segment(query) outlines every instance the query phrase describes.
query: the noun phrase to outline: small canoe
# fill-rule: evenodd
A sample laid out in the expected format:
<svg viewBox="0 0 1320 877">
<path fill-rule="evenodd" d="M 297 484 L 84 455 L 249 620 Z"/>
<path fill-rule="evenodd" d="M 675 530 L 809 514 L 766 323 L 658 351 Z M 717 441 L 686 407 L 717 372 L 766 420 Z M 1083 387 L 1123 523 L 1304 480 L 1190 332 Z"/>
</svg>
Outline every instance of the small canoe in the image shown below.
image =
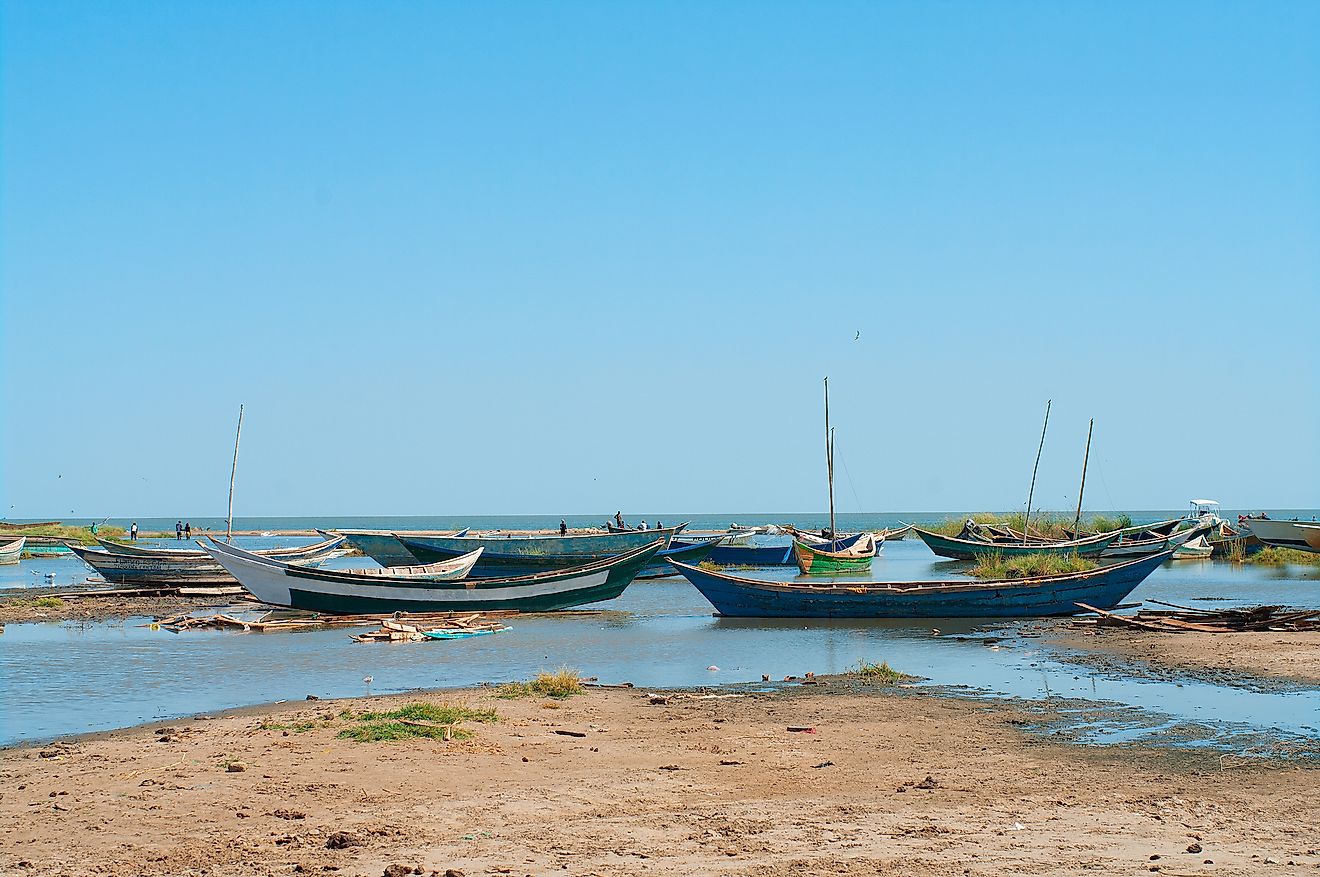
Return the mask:
<svg viewBox="0 0 1320 877">
<path fill-rule="evenodd" d="M 494 535 L 472 534 L 464 537 L 446 536 L 411 536 L 397 534 L 403 545 L 419 562 L 428 563 L 452 558 L 481 547 L 486 550 L 470 575 L 475 578 L 487 578 L 529 575 L 556 569 L 565 569 L 606 560 L 658 540 L 662 542 L 662 548 L 668 548 L 673 537 L 685 524 L 675 527 L 655 530 L 558 536 Z"/>
<path fill-rule="evenodd" d="M 733 617 L 844 618 L 983 618 L 1060 616 L 1079 613 L 1078 602 L 1102 608 L 1115 607 L 1173 553 L 1169 551 L 1083 572 L 991 581 L 832 582 L 767 582 L 675 563 L 676 567 L 722 615 Z"/>
<path fill-rule="evenodd" d="M 693 543 L 682 542 L 678 540 L 671 540 L 669 547 L 658 552 L 649 564 L 637 575 L 637 579 L 649 579 L 670 577 L 678 574 L 667 561 L 671 559 L 696 566 L 706 560 L 711 552 L 720 542 L 722 537 L 717 537 L 705 541 Z"/>
<path fill-rule="evenodd" d="M 1084 557 L 1098 558 L 1120 535 L 1116 532 L 1102 534 L 1071 540 L 1020 543 L 1001 541 L 990 542 L 942 535 L 914 527 L 916 533 L 936 555 L 961 560 L 974 560 L 983 555 L 993 553 L 1006 558 L 1031 555 L 1065 555 L 1074 554 Z"/>
<path fill-rule="evenodd" d="M 444 640 L 453 640 L 470 638 L 504 632 L 511 628 L 505 627 L 500 628 L 475 630 L 443 630 L 421 631 L 421 635 L 429 639 Z"/>
<path fill-rule="evenodd" d="M 723 566 L 748 567 L 791 566 L 795 564 L 792 545 L 790 544 L 771 546 L 733 544 L 720 544 L 714 547 L 707 557 L 708 562 Z"/>
<path fill-rule="evenodd" d="M 899 541 L 902 540 L 913 531 L 915 525 L 909 524 L 898 528 L 887 529 L 876 535 L 885 542 Z"/>
<path fill-rule="evenodd" d="M 870 571 L 872 560 L 876 554 L 876 544 L 873 535 L 866 532 L 863 537 L 838 550 L 830 550 L 834 545 L 822 547 L 807 544 L 795 539 L 793 543 L 794 558 L 802 575 L 864 574 Z"/>
<path fill-rule="evenodd" d="M 209 555 L 258 599 L 269 604 L 317 612 L 348 614 L 389 614 L 397 611 L 413 613 L 448 611 L 479 612 L 510 609 L 530 612 L 558 610 L 614 598 L 620 595 L 665 543 L 660 539 L 609 559 L 572 568 L 514 577 L 449 581 L 429 581 L 384 574 L 368 576 L 280 562 L 216 541 L 204 545 Z"/>
<path fill-rule="evenodd" d="M 1195 538 L 1187 541 L 1175 548 L 1172 556 L 1172 560 L 1204 559 L 1210 558 L 1213 552 L 1213 548 L 1202 535 Z"/>
<path fill-rule="evenodd" d="M 25 536 L 20 538 L 6 542 L 0 544 L 0 565 L 7 565 L 18 564 L 26 541 Z"/>
</svg>

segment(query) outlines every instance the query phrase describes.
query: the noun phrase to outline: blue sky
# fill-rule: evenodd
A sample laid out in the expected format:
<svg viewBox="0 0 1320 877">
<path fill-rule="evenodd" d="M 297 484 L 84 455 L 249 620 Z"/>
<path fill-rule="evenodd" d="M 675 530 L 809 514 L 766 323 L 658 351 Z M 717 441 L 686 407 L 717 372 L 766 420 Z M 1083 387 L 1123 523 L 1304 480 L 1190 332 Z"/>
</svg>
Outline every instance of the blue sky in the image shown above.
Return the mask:
<svg viewBox="0 0 1320 877">
<path fill-rule="evenodd" d="M 1097 418 L 1088 508 L 1179 508 L 1192 496 L 1214 496 L 1230 507 L 1315 507 L 1320 499 L 1317 343 L 1320 269 L 1320 5 L 1221 3 L 142 3 L 13 2 L 0 8 L 0 251 L 4 516 L 223 514 L 237 404 L 247 403 L 235 513 L 247 515 L 810 511 L 824 507 L 820 378 L 830 374 L 839 466 L 842 511 L 1021 508 L 1046 400 L 1055 400 L 1036 496 L 1047 509 L 1073 504 L 1088 418 Z"/>
</svg>

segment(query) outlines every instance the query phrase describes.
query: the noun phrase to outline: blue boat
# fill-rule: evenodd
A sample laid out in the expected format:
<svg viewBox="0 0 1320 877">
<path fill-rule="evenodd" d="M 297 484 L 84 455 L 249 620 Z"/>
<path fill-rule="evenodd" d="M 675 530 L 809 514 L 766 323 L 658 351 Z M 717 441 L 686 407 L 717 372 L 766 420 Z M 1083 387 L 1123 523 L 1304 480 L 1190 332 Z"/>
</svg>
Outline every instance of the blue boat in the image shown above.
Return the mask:
<svg viewBox="0 0 1320 877">
<path fill-rule="evenodd" d="M 571 568 L 609 559 L 658 540 L 662 542 L 661 549 L 667 549 L 674 534 L 685 525 L 671 528 L 615 533 L 558 536 L 490 535 L 445 536 L 397 534 L 399 541 L 418 562 L 429 563 L 461 556 L 481 547 L 484 551 L 468 578 L 489 578 L 528 575 L 559 569 Z"/>
<path fill-rule="evenodd" d="M 796 564 L 791 543 L 780 546 L 740 545 L 716 545 L 707 557 L 707 561 L 718 565 L 729 566 L 764 567 L 771 566 L 792 566 Z M 685 543 L 671 543 L 671 545 Z"/>
<path fill-rule="evenodd" d="M 1079 601 L 1102 609 L 1117 605 L 1174 552 L 1166 551 L 1131 561 L 1077 573 L 988 581 L 850 582 L 766 582 L 674 563 L 679 570 L 723 616 L 737 617 L 854 618 L 966 618 L 1033 617 L 1077 614 Z"/>
</svg>

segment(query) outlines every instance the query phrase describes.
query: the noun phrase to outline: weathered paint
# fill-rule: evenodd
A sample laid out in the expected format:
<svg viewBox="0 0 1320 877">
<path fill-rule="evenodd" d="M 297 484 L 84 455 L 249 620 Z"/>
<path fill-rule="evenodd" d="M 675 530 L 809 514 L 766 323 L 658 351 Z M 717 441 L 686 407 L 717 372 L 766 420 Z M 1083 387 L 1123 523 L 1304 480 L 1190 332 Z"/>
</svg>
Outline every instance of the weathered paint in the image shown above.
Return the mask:
<svg viewBox="0 0 1320 877">
<path fill-rule="evenodd" d="M 917 528 L 913 528 L 918 535 L 937 556 L 973 561 L 982 555 L 995 554 L 1005 557 L 1014 557 L 1036 555 L 1076 555 L 1084 557 L 1098 557 L 1120 535 L 1116 532 L 1063 542 L 1045 543 L 986 542 L 945 536 Z"/>
<path fill-rule="evenodd" d="M 25 537 L 21 537 L 12 541 L 0 544 L 0 564 L 10 565 L 19 563 L 20 557 L 26 541 Z"/>
<path fill-rule="evenodd" d="M 705 561 L 711 552 L 720 541 L 720 536 L 706 541 L 693 544 L 672 540 L 669 548 L 659 551 L 636 577 L 640 579 L 659 578 L 677 575 L 676 570 L 667 562 L 670 558 L 684 563 L 695 565 Z"/>
<path fill-rule="evenodd" d="M 408 551 L 421 562 L 430 563 L 467 553 L 478 547 L 486 549 L 470 575 L 474 577 L 501 577 L 532 574 L 549 570 L 570 568 L 609 559 L 660 539 L 667 548 L 678 527 L 647 531 L 561 536 L 412 536 L 400 534 L 399 539 Z"/>
<path fill-rule="evenodd" d="M 814 546 L 795 541 L 793 545 L 795 560 L 801 572 L 806 575 L 851 574 L 864 574 L 870 572 L 873 555 L 857 556 L 823 551 Z"/>
</svg>

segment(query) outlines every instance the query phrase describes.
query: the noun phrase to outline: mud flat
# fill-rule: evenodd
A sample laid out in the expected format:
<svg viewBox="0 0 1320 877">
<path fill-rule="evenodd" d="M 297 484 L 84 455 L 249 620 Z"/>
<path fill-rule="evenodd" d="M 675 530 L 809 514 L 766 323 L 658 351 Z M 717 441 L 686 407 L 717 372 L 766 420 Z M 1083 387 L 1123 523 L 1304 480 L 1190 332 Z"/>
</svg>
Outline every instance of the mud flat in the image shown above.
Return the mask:
<svg viewBox="0 0 1320 877">
<path fill-rule="evenodd" d="M 230 606 L 233 598 L 227 597 L 167 594 L 115 596 L 61 596 L 58 591 L 35 591 L 0 595 L 0 624 L 15 624 L 27 622 L 107 621 L 138 617 L 161 617 L 204 609 Z"/>
<path fill-rule="evenodd" d="M 1081 746 L 1050 742 L 1022 728 L 1036 719 L 1012 704 L 936 697 L 836 678 L 780 691 L 691 693 L 659 703 L 640 689 L 597 689 L 565 700 L 497 698 L 491 689 L 274 705 L 0 752 L 0 870 L 7 874 L 403 874 L 397 865 L 422 874 L 908 874 L 971 875 L 1165 872 L 1171 874 L 1313 873 L 1320 867 L 1320 772 L 1309 763 L 1274 759 L 1225 759 L 1219 754 L 1163 748 Z M 497 721 L 462 721 L 458 738 L 360 742 L 339 735 L 361 725 L 363 710 L 386 711 L 417 701 L 496 711 Z"/>
<path fill-rule="evenodd" d="M 1138 661 L 1158 671 L 1189 674 L 1196 677 L 1227 681 L 1320 684 L 1320 631 L 1219 633 L 1170 633 L 1112 628 L 1075 628 L 1064 619 L 1051 624 L 1044 637 L 1045 641 L 1053 645 L 1088 653 L 1085 663 L 1093 665 L 1110 657 L 1122 662 Z"/>
</svg>

